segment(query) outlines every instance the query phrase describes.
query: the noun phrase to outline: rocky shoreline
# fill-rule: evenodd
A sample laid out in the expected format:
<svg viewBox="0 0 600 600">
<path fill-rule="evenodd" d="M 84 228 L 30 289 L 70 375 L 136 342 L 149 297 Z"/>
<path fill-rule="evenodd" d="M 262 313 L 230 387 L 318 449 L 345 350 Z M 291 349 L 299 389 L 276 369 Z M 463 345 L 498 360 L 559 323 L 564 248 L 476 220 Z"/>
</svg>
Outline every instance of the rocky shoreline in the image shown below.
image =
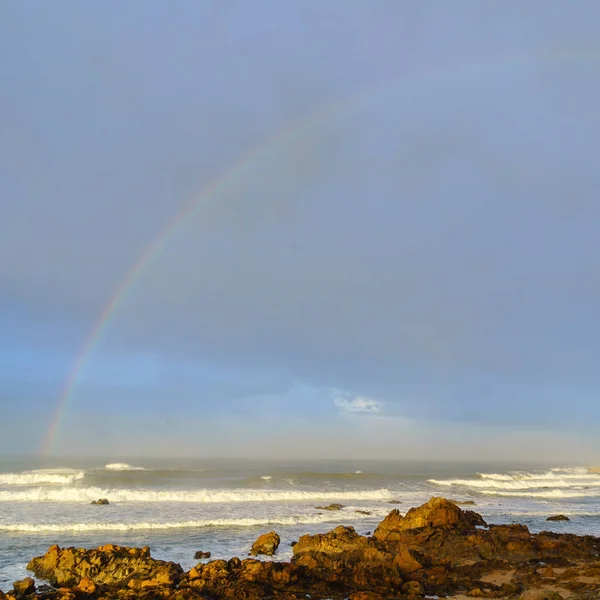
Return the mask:
<svg viewBox="0 0 600 600">
<path fill-rule="evenodd" d="M 149 548 L 128 548 L 108 544 L 91 550 L 53 546 L 42 556 L 34 558 L 28 565 L 29 570 L 50 584 L 37 586 L 31 577 L 14 583 L 12 592 L 0 593 L 0 598 L 72 600 L 94 599 L 255 600 L 343 599 L 362 600 L 441 598 L 500 598 L 513 600 L 588 600 L 600 597 L 600 538 L 548 532 L 533 534 L 523 525 L 489 525 L 474 511 L 461 509 L 455 502 L 434 497 L 422 506 L 410 509 L 405 515 L 393 509 L 370 536 L 359 535 L 352 527 L 338 527 L 326 534 L 304 535 L 293 545 L 293 558 L 288 562 L 262 561 L 254 558 L 222 560 L 200 563 L 185 573 L 179 564 L 152 559 Z M 252 547 L 252 554 L 275 554 L 279 543 L 277 533 L 271 532 L 260 537 Z"/>
</svg>

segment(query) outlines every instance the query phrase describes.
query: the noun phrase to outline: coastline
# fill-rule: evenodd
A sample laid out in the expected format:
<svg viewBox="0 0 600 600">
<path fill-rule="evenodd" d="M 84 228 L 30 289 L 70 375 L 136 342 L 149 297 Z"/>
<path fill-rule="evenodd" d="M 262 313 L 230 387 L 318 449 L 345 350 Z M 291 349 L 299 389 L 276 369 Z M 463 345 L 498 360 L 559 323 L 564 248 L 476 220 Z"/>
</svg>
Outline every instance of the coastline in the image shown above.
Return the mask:
<svg viewBox="0 0 600 600">
<path fill-rule="evenodd" d="M 33 578 L 15 582 L 5 597 L 65 600 L 123 598 L 224 599 L 243 598 L 247 600 L 274 598 L 289 600 L 309 597 L 313 600 L 340 599 L 362 600 L 440 598 L 498 598 L 532 600 L 569 598 L 580 600 L 600 597 L 600 538 L 548 532 L 532 533 L 523 525 L 488 525 L 479 514 L 440 497 L 434 497 L 403 515 L 396 509 L 390 511 L 370 536 L 358 534 L 352 527 L 340 526 L 325 534 L 303 535 L 293 545 L 293 558 L 287 562 L 277 562 L 278 536 L 258 539 L 252 549 L 253 554 L 265 553 L 275 560 L 259 560 L 255 558 L 204 561 L 185 572 L 178 563 L 153 559 L 149 548 L 129 548 L 110 544 L 90 550 L 52 546 L 43 556 L 32 559 L 28 566 L 38 579 L 48 580 L 49 584 L 36 586 Z"/>
</svg>

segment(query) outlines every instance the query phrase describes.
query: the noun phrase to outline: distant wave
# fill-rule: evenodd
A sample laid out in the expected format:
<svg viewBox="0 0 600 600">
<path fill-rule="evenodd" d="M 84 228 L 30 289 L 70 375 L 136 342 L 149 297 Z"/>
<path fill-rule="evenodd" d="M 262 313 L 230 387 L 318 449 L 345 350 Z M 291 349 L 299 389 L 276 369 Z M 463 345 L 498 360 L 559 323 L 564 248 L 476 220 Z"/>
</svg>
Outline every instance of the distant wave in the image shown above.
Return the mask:
<svg viewBox="0 0 600 600">
<path fill-rule="evenodd" d="M 272 525 L 291 525 L 336 522 L 340 520 L 339 514 L 331 513 L 317 513 L 311 515 L 265 518 L 213 519 L 166 522 L 152 522 L 116 523 L 104 522 L 78 523 L 48 523 L 44 524 L 24 523 L 0 525 L 0 531 L 9 532 L 21 532 L 44 533 L 75 531 L 83 532 L 104 531 L 158 530 L 211 527 L 250 527 Z M 366 520 L 370 517 L 353 512 L 344 514 L 343 521 L 359 521 Z"/>
<path fill-rule="evenodd" d="M 17 485 L 22 486 L 44 484 L 50 484 L 67 485 L 71 484 L 75 481 L 81 479 L 85 476 L 85 472 L 72 469 L 44 469 L 27 471 L 16 473 L 0 473 L 0 485 Z"/>
<path fill-rule="evenodd" d="M 109 489 L 96 487 L 53 489 L 40 487 L 33 489 L 20 491 L 0 491 L 0 502 L 36 502 L 43 501 L 66 502 L 76 502 L 89 501 L 104 497 L 113 502 L 185 502 L 208 503 L 265 502 L 298 501 L 357 500 L 369 500 L 388 499 L 392 497 L 391 491 L 385 489 L 343 492 L 320 492 L 293 490 L 286 491 L 278 490 L 250 490 L 246 489 L 226 490 L 205 489 L 201 490 L 151 490 L 129 489 Z"/>
<path fill-rule="evenodd" d="M 135 466 L 125 463 L 111 463 L 107 464 L 103 467 L 107 470 L 118 471 L 134 471 L 145 470 L 143 467 Z"/>
<path fill-rule="evenodd" d="M 545 472 L 519 472 L 511 474 L 479 473 L 477 479 L 452 479 L 444 480 L 428 479 L 429 483 L 439 486 L 448 487 L 467 487 L 483 492 L 487 490 L 531 490 L 549 488 L 575 488 L 585 486 L 600 486 L 600 476 L 596 474 L 588 474 L 586 469 L 575 468 L 573 469 L 555 469 Z"/>
<path fill-rule="evenodd" d="M 558 499 L 567 498 L 580 498 L 591 497 L 600 498 L 600 488 L 594 489 L 572 489 L 568 490 L 556 489 L 550 489 L 539 491 L 515 491 L 501 490 L 482 490 L 482 494 L 494 496 L 529 498 L 545 498 L 550 499 L 554 498 Z"/>
</svg>

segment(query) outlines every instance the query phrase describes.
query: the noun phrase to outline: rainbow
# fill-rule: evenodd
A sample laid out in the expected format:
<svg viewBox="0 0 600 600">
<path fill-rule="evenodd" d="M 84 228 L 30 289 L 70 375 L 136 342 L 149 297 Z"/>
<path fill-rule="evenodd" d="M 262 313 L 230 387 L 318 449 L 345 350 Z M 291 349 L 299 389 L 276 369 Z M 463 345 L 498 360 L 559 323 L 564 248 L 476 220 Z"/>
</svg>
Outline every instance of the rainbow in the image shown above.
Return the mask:
<svg viewBox="0 0 600 600">
<path fill-rule="evenodd" d="M 359 105 L 367 99 L 374 97 L 396 85 L 404 85 L 412 91 L 414 85 L 442 78 L 447 75 L 475 75 L 494 67 L 517 65 L 532 60 L 551 62 L 589 59 L 596 60 L 600 55 L 598 48 L 575 47 L 544 54 L 519 54 L 505 55 L 499 58 L 456 64 L 426 72 L 421 71 L 401 80 L 388 81 L 320 108 L 288 124 L 270 137 L 253 147 L 192 198 L 183 207 L 150 242 L 141 252 L 137 261 L 132 264 L 120 281 L 85 340 L 62 389 L 46 435 L 43 440 L 41 454 L 48 455 L 53 449 L 63 415 L 73 395 L 80 373 L 132 286 L 148 269 L 152 261 L 188 219 L 216 198 L 220 192 L 239 181 L 245 174 L 249 173 L 259 160 L 294 142 L 304 134 Z"/>
</svg>

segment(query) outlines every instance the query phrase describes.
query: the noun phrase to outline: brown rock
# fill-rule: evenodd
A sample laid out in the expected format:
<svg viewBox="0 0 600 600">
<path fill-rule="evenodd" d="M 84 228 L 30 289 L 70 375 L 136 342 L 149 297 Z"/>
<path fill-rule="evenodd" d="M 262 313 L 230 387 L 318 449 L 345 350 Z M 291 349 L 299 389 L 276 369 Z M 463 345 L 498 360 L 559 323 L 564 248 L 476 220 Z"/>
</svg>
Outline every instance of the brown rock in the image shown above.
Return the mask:
<svg viewBox="0 0 600 600">
<path fill-rule="evenodd" d="M 558 515 L 554 515 L 550 516 L 545 520 L 548 521 L 570 521 L 569 517 L 568 517 L 564 515 L 560 514 Z"/>
<path fill-rule="evenodd" d="M 401 504 L 401 502 L 397 500 L 393 499 L 392 499 L 387 502 L 390 504 Z"/>
<path fill-rule="evenodd" d="M 361 536 L 355 531 L 353 527 L 338 526 L 334 530 L 324 534 L 311 535 L 307 534 L 300 537 L 293 549 L 294 556 L 307 552 L 329 554 L 336 554 L 365 548 L 368 544 L 367 538 Z"/>
<path fill-rule="evenodd" d="M 83 578 L 79 583 L 77 587 L 83 593 L 91 595 L 96 593 L 97 587 L 95 583 L 91 579 L 87 578 Z"/>
<path fill-rule="evenodd" d="M 250 551 L 250 555 L 255 556 L 260 554 L 270 556 L 274 555 L 280 543 L 280 537 L 276 532 L 273 531 L 259 536 L 252 546 Z"/>
<path fill-rule="evenodd" d="M 370 515 L 373 514 L 369 511 L 363 510 L 355 510 L 355 513 L 360 514 L 366 515 Z"/>
<path fill-rule="evenodd" d="M 552 565 L 548 565 L 544 571 L 544 572 L 543 576 L 546 578 L 553 578 L 554 576 L 554 571 Z"/>
<path fill-rule="evenodd" d="M 416 581 L 409 581 L 402 585 L 401 590 L 409 599 L 417 598 L 421 598 L 425 595 L 425 591 L 423 586 L 420 582 Z"/>
<path fill-rule="evenodd" d="M 96 584 L 127 586 L 131 580 L 145 581 L 147 585 L 174 585 L 178 582 L 183 571 L 179 565 L 175 563 L 151 559 L 149 548 L 128 548 L 109 544 L 92 550 L 78 549 L 71 547 L 63 549 L 55 545 L 50 548 L 45 555 L 35 558 L 26 567 L 40 578 L 47 579 L 52 585 L 69 587 L 77 585 L 85 577 Z"/>
<path fill-rule="evenodd" d="M 198 559 L 196 560 L 202 559 L 206 559 L 211 557 L 211 552 L 197 551 L 194 555 L 194 559 Z"/>
<path fill-rule="evenodd" d="M 13 586 L 14 594 L 18 597 L 24 596 L 26 595 L 35 593 L 35 582 L 33 578 L 28 577 L 21 580 L 13 582 Z"/>
<path fill-rule="evenodd" d="M 316 506 L 315 508 L 319 510 L 337 511 L 342 509 L 343 507 L 344 509 L 344 505 L 336 503 L 333 503 L 326 506 Z"/>
<path fill-rule="evenodd" d="M 558 592 L 550 590 L 534 589 L 524 591 L 519 598 L 519 600 L 564 600 L 563 596 L 558 593 Z"/>
<path fill-rule="evenodd" d="M 378 594 L 373 592 L 360 591 L 353 594 L 349 597 L 349 600 L 385 600 L 382 596 Z"/>
<path fill-rule="evenodd" d="M 403 517 L 397 509 L 391 512 L 380 524 L 374 532 L 374 537 L 383 541 L 388 540 L 399 539 L 398 532 L 429 527 L 451 527 L 463 530 L 472 529 L 477 525 L 487 525 L 480 515 L 471 511 L 463 511 L 456 504 L 443 498 L 433 497 L 424 505 L 409 510 L 407 514 Z"/>
</svg>

